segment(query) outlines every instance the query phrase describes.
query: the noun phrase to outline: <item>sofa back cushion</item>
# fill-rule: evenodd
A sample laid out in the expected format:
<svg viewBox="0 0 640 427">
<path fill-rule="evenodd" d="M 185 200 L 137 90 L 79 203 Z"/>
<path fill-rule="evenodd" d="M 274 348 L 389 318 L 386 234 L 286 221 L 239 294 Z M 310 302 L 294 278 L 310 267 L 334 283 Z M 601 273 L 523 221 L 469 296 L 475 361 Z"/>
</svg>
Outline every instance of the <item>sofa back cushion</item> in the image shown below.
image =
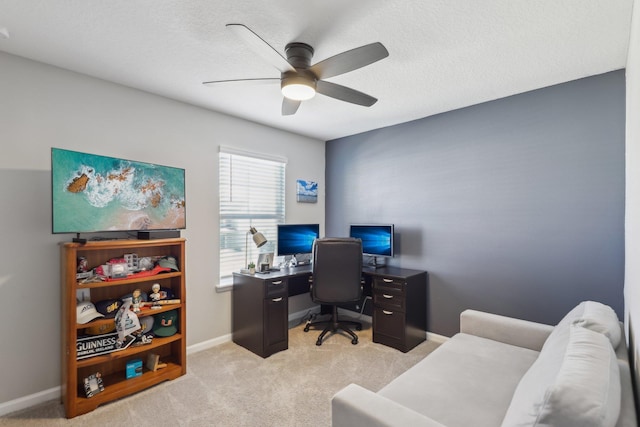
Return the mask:
<svg viewBox="0 0 640 427">
<path fill-rule="evenodd" d="M 621 341 L 621 332 L 620 323 L 614 310 L 610 307 L 601 303 L 593 301 L 583 301 L 570 311 L 564 317 L 556 326 L 545 343 L 546 347 L 564 346 L 568 340 L 569 328 L 571 324 L 579 324 L 588 329 L 604 334 L 610 341 L 614 349 L 617 348 Z"/>
<path fill-rule="evenodd" d="M 569 335 L 567 345 L 563 351 L 550 351 L 550 347 L 540 353 L 539 357 L 523 377 L 517 387 L 502 424 L 503 427 L 527 426 L 542 427 L 614 427 L 619 416 L 621 395 L 620 376 L 615 353 L 608 337 L 603 334 L 574 323 L 569 326 Z"/>
</svg>

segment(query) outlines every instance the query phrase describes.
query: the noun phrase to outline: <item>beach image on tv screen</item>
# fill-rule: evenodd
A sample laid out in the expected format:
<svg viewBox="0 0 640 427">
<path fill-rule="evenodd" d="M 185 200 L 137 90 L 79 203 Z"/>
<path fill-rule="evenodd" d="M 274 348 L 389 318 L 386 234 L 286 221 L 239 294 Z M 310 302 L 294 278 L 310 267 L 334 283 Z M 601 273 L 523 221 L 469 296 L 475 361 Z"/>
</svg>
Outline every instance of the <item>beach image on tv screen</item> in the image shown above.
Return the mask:
<svg viewBox="0 0 640 427">
<path fill-rule="evenodd" d="M 52 153 L 52 193 L 53 233 L 73 233 L 103 231 L 155 230 L 162 229 L 184 229 L 186 225 L 185 216 L 185 174 L 183 169 L 53 148 Z"/>
</svg>

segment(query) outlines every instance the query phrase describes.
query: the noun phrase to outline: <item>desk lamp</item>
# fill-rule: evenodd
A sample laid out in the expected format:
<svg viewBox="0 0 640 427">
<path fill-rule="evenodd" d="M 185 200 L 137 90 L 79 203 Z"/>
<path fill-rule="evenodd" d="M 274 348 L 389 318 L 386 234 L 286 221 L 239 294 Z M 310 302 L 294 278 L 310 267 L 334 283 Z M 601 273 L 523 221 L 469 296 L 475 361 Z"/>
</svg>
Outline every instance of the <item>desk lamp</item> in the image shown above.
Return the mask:
<svg viewBox="0 0 640 427">
<path fill-rule="evenodd" d="M 258 249 L 268 242 L 262 233 L 258 232 L 255 227 L 251 226 L 249 231 L 245 234 L 245 266 L 242 272 L 248 272 L 248 265 L 247 261 L 248 255 L 248 237 L 250 233 L 253 237 L 253 241 Z"/>
</svg>

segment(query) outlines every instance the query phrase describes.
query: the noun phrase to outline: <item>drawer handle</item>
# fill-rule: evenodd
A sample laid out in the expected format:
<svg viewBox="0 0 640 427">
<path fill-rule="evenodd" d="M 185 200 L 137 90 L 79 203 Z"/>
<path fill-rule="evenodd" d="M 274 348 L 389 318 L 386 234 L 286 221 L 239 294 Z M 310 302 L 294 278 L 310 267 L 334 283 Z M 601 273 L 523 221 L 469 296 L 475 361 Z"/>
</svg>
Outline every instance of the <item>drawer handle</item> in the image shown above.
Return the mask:
<svg viewBox="0 0 640 427">
<path fill-rule="evenodd" d="M 272 299 L 272 302 L 279 302 L 283 300 L 283 297 L 278 297 L 280 298 L 276 298 Z"/>
<path fill-rule="evenodd" d="M 275 281 L 271 282 L 271 285 L 279 285 L 283 283 L 283 281 L 281 280 L 277 281 Z"/>
<path fill-rule="evenodd" d="M 393 297 L 392 295 L 384 294 L 382 294 L 384 298 L 388 299 L 392 299 Z"/>
<path fill-rule="evenodd" d="M 387 283 L 392 283 L 393 281 L 393 279 L 391 279 L 383 278 L 383 281 Z"/>
<path fill-rule="evenodd" d="M 392 311 L 382 310 L 382 312 L 386 315 L 392 315 L 393 313 Z"/>
</svg>

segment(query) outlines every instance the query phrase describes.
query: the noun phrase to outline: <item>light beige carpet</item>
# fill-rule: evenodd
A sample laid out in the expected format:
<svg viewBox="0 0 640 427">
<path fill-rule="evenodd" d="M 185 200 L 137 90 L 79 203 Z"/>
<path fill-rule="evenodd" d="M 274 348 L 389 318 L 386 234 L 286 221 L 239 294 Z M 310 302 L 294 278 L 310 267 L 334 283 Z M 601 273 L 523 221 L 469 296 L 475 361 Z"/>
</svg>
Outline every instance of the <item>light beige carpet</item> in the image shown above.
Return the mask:
<svg viewBox="0 0 640 427">
<path fill-rule="evenodd" d="M 289 349 L 264 359 L 231 342 L 188 356 L 187 375 L 101 407 L 90 413 L 69 420 L 65 419 L 62 405 L 56 400 L 0 418 L 0 426 L 155 426 L 288 426 L 323 427 L 330 426 L 331 397 L 343 387 L 353 382 L 373 391 L 377 391 L 437 347 L 436 343 L 424 342 L 406 354 L 387 346 L 373 343 L 371 327 L 365 323 L 363 331 L 358 331 L 359 343 L 353 346 L 350 339 L 341 334 L 331 336 L 319 347 L 314 344 L 320 331 L 303 332 L 303 324 L 289 330 Z"/>
</svg>

